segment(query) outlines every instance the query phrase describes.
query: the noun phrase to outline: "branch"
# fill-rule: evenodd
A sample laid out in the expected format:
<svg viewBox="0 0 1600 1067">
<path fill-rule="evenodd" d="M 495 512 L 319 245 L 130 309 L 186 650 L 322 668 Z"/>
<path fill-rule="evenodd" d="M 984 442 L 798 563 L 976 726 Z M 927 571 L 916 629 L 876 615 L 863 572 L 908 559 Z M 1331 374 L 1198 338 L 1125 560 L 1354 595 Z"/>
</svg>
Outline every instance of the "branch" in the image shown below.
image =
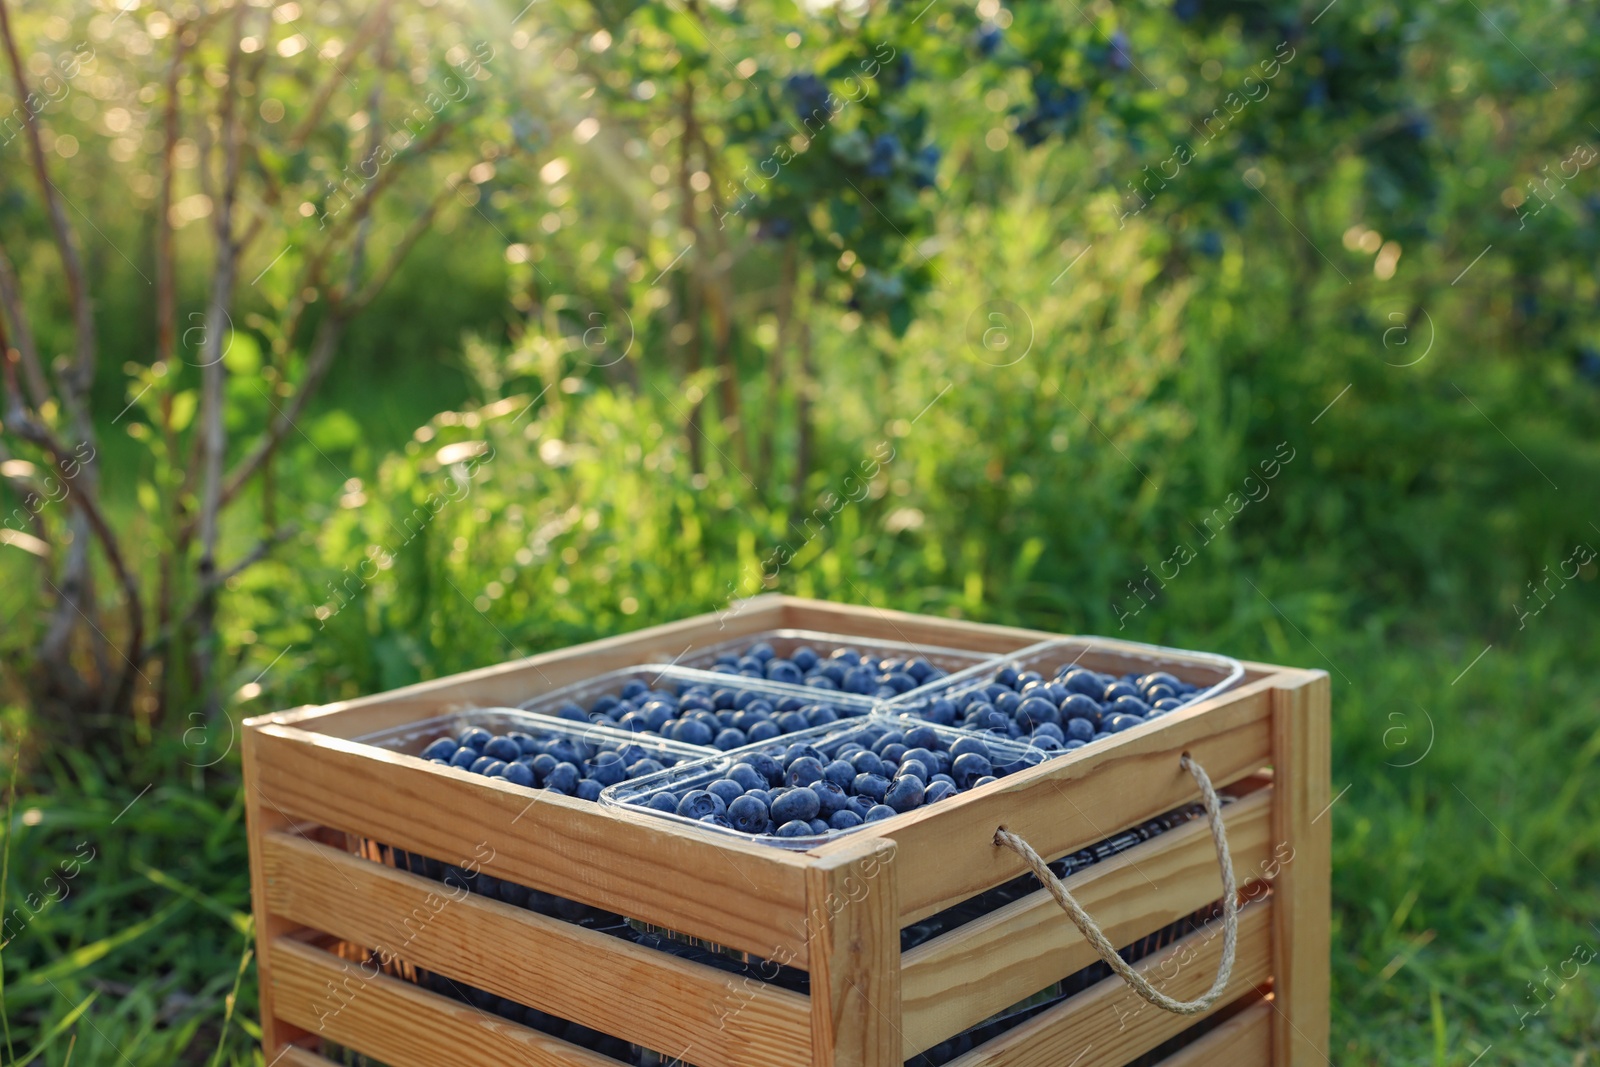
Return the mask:
<svg viewBox="0 0 1600 1067">
<path fill-rule="evenodd" d="M 92 425 L 84 404 L 92 386 L 95 372 L 96 345 L 92 306 L 75 237 L 61 204 L 56 188 L 49 178 L 35 112 L 24 106 L 21 111 L 32 152 L 33 169 L 46 205 L 55 241 L 62 261 L 75 323 L 76 341 L 76 359 L 62 398 L 74 415 L 78 434 L 84 442 L 92 441 Z M 11 25 L 7 0 L 0 0 L 0 31 L 19 100 L 28 100 L 30 91 Z"/>
<path fill-rule="evenodd" d="M 36 409 L 43 406 L 51 394 L 22 303 L 20 286 L 12 265 L 4 250 L 4 246 L 0 243 L 0 358 L 11 346 L 4 338 L 5 320 L 9 319 L 16 338 L 16 350 L 22 367 L 30 401 Z"/>
<path fill-rule="evenodd" d="M 287 147 L 291 152 L 300 148 L 320 119 L 333 94 L 340 84 L 348 81 L 348 71 L 357 57 L 363 55 L 370 40 L 385 22 L 392 0 L 382 0 L 374 7 L 350 44 L 341 55 L 340 60 L 318 91 L 309 110 L 290 136 Z"/>
</svg>

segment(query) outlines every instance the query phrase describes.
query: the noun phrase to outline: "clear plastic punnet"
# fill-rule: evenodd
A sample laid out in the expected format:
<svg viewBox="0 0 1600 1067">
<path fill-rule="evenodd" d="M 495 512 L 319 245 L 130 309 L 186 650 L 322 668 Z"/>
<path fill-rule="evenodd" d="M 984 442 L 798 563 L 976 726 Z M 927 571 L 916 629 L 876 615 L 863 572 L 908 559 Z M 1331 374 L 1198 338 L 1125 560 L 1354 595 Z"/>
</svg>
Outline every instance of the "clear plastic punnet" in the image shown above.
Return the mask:
<svg viewBox="0 0 1600 1067">
<path fill-rule="evenodd" d="M 695 746 L 705 755 L 838 721 L 866 718 L 878 703 L 873 698 L 808 688 L 778 686 L 752 679 L 671 665 L 653 664 L 615 670 L 535 696 L 519 705 L 523 710 L 578 724 L 590 723 L 642 736 L 655 736 Z M 698 718 L 704 729 L 680 722 L 687 718 Z M 694 713 L 710 711 L 712 721 Z M 759 725 L 763 716 L 770 721 L 770 726 Z"/>
<path fill-rule="evenodd" d="M 1076 750 L 1210 698 L 1237 684 L 1245 674 L 1239 661 L 1225 656 L 1111 639 L 1084 636 L 1049 640 L 953 675 L 939 683 L 878 703 L 874 713 L 888 718 L 909 718 L 976 732 L 1035 747 L 1050 758 Z"/>
<path fill-rule="evenodd" d="M 930 751 L 951 755 L 951 747 L 960 742 L 981 745 L 993 778 L 1001 778 L 1041 762 L 1042 757 L 1029 747 L 968 731 L 875 716 L 868 720 L 821 727 L 688 763 L 615 785 L 602 792 L 601 804 L 666 819 L 717 835 L 799 851 L 811 849 L 876 823 L 867 821 L 853 827 L 790 837 L 751 833 L 650 806 L 654 798 L 700 790 L 727 777 L 734 767 L 760 754 L 782 762 L 783 755 L 792 745 L 808 745 L 829 760 L 853 743 L 871 750 L 889 732 L 904 734 L 908 729 L 923 728 L 935 737 Z M 982 786 L 957 778 L 951 793 L 963 793 Z M 908 808 L 882 820 L 887 823 L 893 818 L 940 802 L 936 800 Z M 775 786 L 767 792 L 774 795 L 785 787 Z M 955 756 L 965 755 L 965 749 L 956 751 Z"/>
<path fill-rule="evenodd" d="M 773 684 L 837 690 L 882 700 L 941 681 L 948 676 L 999 658 L 993 653 L 838 633 L 795 629 L 773 629 L 687 650 L 676 662 L 684 666 L 724 674 L 736 674 Z M 849 653 L 857 654 L 868 675 L 849 676 Z M 750 649 L 771 649 L 771 655 L 747 656 Z"/>
</svg>

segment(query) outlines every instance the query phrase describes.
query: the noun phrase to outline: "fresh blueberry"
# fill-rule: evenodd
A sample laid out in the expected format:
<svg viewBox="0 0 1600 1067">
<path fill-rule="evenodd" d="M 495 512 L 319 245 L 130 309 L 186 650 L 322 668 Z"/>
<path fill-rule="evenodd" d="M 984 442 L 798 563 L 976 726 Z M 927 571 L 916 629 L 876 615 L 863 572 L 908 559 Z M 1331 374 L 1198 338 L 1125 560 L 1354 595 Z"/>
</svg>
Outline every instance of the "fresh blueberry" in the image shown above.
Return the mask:
<svg viewBox="0 0 1600 1067">
<path fill-rule="evenodd" d="M 723 815 L 726 810 L 726 804 L 720 796 L 703 789 L 688 791 L 677 806 L 677 814 L 686 817 L 698 820 L 710 815 Z"/>
<path fill-rule="evenodd" d="M 821 751 L 810 745 L 797 743 L 789 746 L 785 751 L 782 760 L 785 767 L 791 766 L 795 761 L 805 758 L 816 760 L 819 765 L 829 762 Z"/>
<path fill-rule="evenodd" d="M 1056 737 L 1046 734 L 1035 734 L 1030 742 L 1031 747 L 1042 753 L 1053 754 L 1061 751 L 1064 743 Z"/>
<path fill-rule="evenodd" d="M 1027 731 L 1031 731 L 1042 725 L 1059 723 L 1061 714 L 1057 707 L 1048 699 L 1031 696 L 1021 702 L 1013 716 L 1018 725 Z"/>
<path fill-rule="evenodd" d="M 850 755 L 848 762 L 854 767 L 856 774 L 883 774 L 883 763 L 876 754 L 869 751 L 864 750 Z"/>
<path fill-rule="evenodd" d="M 654 810 L 667 813 L 677 813 L 678 799 L 669 792 L 662 792 L 653 795 L 648 799 L 646 806 Z"/>
<path fill-rule="evenodd" d="M 1123 696 L 1137 697 L 1138 693 L 1134 686 L 1124 681 L 1114 681 L 1106 687 L 1100 697 L 1101 703 L 1110 703 Z"/>
<path fill-rule="evenodd" d="M 978 779 L 972 783 L 972 788 L 976 788 L 993 783 L 998 780 L 995 776 L 990 775 Z"/>
<path fill-rule="evenodd" d="M 936 699 L 928 704 L 919 714 L 923 718 L 937 725 L 952 725 L 956 719 L 957 711 L 955 704 L 947 699 Z"/>
<path fill-rule="evenodd" d="M 925 792 L 924 779 L 915 775 L 905 775 L 897 778 L 882 801 L 897 812 L 904 812 L 917 808 L 923 801 Z"/>
<path fill-rule="evenodd" d="M 979 738 L 961 737 L 950 746 L 949 751 L 953 760 L 965 755 L 971 754 L 981 756 L 987 761 L 990 757 L 990 748 L 986 742 Z"/>
<path fill-rule="evenodd" d="M 945 781 L 936 781 L 929 785 L 924 794 L 923 800 L 925 804 L 932 804 L 956 794 L 959 790 L 953 783 Z"/>
<path fill-rule="evenodd" d="M 794 760 L 787 765 L 786 780 L 789 785 L 805 786 L 823 780 L 824 763 L 815 757 L 804 756 Z"/>
<path fill-rule="evenodd" d="M 857 795 L 867 797 L 875 801 L 881 802 L 890 788 L 890 783 L 888 779 L 879 774 L 862 773 L 857 776 L 853 784 L 854 791 Z"/>
<path fill-rule="evenodd" d="M 1176 698 L 1164 698 L 1156 701 L 1153 707 L 1153 712 L 1166 712 L 1177 709 L 1182 706 L 1183 702 Z"/>
<path fill-rule="evenodd" d="M 909 776 L 914 776 L 925 783 L 933 772 L 920 760 L 910 758 L 902 760 L 895 770 L 893 779 L 897 780 Z"/>
<path fill-rule="evenodd" d="M 818 654 L 808 646 L 799 646 L 791 654 L 789 658 L 792 663 L 803 672 L 809 672 L 816 669 L 820 660 Z"/>
<path fill-rule="evenodd" d="M 1133 714 L 1116 714 L 1109 717 L 1106 729 L 1111 733 L 1118 733 L 1142 724 L 1146 721 L 1143 717 Z"/>
<path fill-rule="evenodd" d="M 633 779 L 664 770 L 665 766 L 661 762 L 651 758 L 645 758 L 627 766 L 626 774 L 628 779 Z"/>
<path fill-rule="evenodd" d="M 575 795 L 580 799 L 588 801 L 598 801 L 603 787 L 601 783 L 593 779 L 584 779 L 577 784 Z"/>
<path fill-rule="evenodd" d="M 753 790 L 764 789 L 769 783 L 755 768 L 748 763 L 737 763 L 727 773 L 727 779 L 736 783 L 746 792 Z"/>
<path fill-rule="evenodd" d="M 744 762 L 748 764 L 765 779 L 768 784 L 773 786 L 781 784 L 784 778 L 784 772 L 782 767 L 776 759 L 764 753 L 756 753 L 747 757 Z"/>
<path fill-rule="evenodd" d="M 620 696 L 624 700 L 632 700 L 645 695 L 650 691 L 648 685 L 634 678 L 623 685 Z"/>
<path fill-rule="evenodd" d="M 465 769 L 470 767 L 482 757 L 478 751 L 470 746 L 461 745 L 449 759 L 449 765 Z"/>
<path fill-rule="evenodd" d="M 720 797 L 728 806 L 746 792 L 745 787 L 738 782 L 727 778 L 723 778 L 712 782 L 706 786 L 706 790 Z"/>
<path fill-rule="evenodd" d="M 848 798 L 843 788 L 830 781 L 824 779 L 810 785 L 810 790 L 817 796 L 819 804 L 819 817 L 826 819 L 839 810 L 847 806 Z"/>
<path fill-rule="evenodd" d="M 713 745 L 720 750 L 727 751 L 741 747 L 747 743 L 747 736 L 739 729 L 728 728 L 722 730 L 716 734 L 713 740 Z"/>
<path fill-rule="evenodd" d="M 732 829 L 732 825 L 724 814 L 713 814 L 702 817 L 697 821 L 726 829 Z"/>
<path fill-rule="evenodd" d="M 1033 733 L 1035 739 L 1044 736 L 1050 736 L 1060 743 L 1066 739 L 1066 734 L 1062 727 L 1055 723 L 1046 723 L 1036 728 Z"/>
<path fill-rule="evenodd" d="M 1082 668 L 1067 671 L 1060 679 L 1069 691 L 1091 697 L 1097 702 L 1105 688 L 1105 683 L 1095 672 Z M 1068 710 L 1064 708 L 1064 713 Z"/>
<path fill-rule="evenodd" d="M 851 764 L 842 759 L 836 759 L 824 766 L 823 773 L 824 779 L 846 790 L 851 786 L 857 772 Z"/>
<path fill-rule="evenodd" d="M 499 760 L 492 760 L 478 772 L 487 777 L 503 777 L 506 769 L 509 765 L 503 761 Z M 489 757 L 483 757 L 483 759 L 489 759 Z"/>
<path fill-rule="evenodd" d="M 461 732 L 458 738 L 459 744 L 463 747 L 469 747 L 482 752 L 493 737 L 489 731 L 480 727 L 469 727 Z"/>
<path fill-rule="evenodd" d="M 499 761 L 489 755 L 485 755 L 479 757 L 471 763 L 468 768 L 472 773 L 479 774 L 486 774 L 488 768 L 498 762 L 504 765 L 503 761 Z"/>
<path fill-rule="evenodd" d="M 897 765 L 908 750 L 906 745 L 897 742 L 884 745 L 879 751 L 879 756 L 885 763 Z"/>
<path fill-rule="evenodd" d="M 532 788 L 535 784 L 535 777 L 532 771 L 525 763 L 515 762 L 506 767 L 503 777 L 513 784 L 527 788 Z"/>
<path fill-rule="evenodd" d="M 544 788 L 569 795 L 573 795 L 576 791 L 581 775 L 578 767 L 571 762 L 558 762 L 544 778 Z"/>
<path fill-rule="evenodd" d="M 809 726 L 816 727 L 830 724 L 838 721 L 839 716 L 833 706 L 826 704 L 815 704 L 808 707 L 800 713 L 804 716 Z"/>
<path fill-rule="evenodd" d="M 810 820 L 809 824 L 812 835 L 824 835 L 828 833 L 830 829 L 828 822 L 820 818 Z"/>
<path fill-rule="evenodd" d="M 670 738 L 683 743 L 698 746 L 707 746 L 711 744 L 714 738 L 711 728 L 701 721 L 692 719 L 684 719 L 677 722 L 675 726 L 671 728 Z"/>
<path fill-rule="evenodd" d="M 504 736 L 494 736 L 482 749 L 485 755 L 507 762 L 515 761 L 523 754 L 521 748 L 516 741 Z"/>
<path fill-rule="evenodd" d="M 533 757 L 529 765 L 538 780 L 542 782 L 546 780 L 551 772 L 556 768 L 560 761 L 546 752 Z"/>
<path fill-rule="evenodd" d="M 870 808 L 865 817 L 864 821 L 869 822 L 880 821 L 884 819 L 891 818 L 898 813 L 892 808 L 882 804 L 877 804 Z"/>
<path fill-rule="evenodd" d="M 783 838 L 809 837 L 813 832 L 809 822 L 795 819 L 786 822 L 779 826 L 776 832 L 776 836 Z"/>
<path fill-rule="evenodd" d="M 957 783 L 964 788 L 970 788 L 978 779 L 994 773 L 990 759 L 975 752 L 968 752 L 956 757 L 952 765 L 952 775 Z"/>
<path fill-rule="evenodd" d="M 1121 696 L 1112 702 L 1112 714 L 1119 714 L 1143 716 L 1149 713 L 1149 705 L 1135 696 Z"/>
<path fill-rule="evenodd" d="M 942 782 L 948 784 L 954 788 L 957 784 L 952 776 L 946 773 L 940 773 L 932 776 L 929 782 L 930 789 L 933 784 Z"/>
<path fill-rule="evenodd" d="M 627 769 L 622 757 L 614 752 L 601 752 L 595 758 L 588 776 L 604 786 L 614 785 L 628 779 Z"/>
<path fill-rule="evenodd" d="M 747 742 L 752 744 L 771 740 L 780 736 L 782 732 L 778 724 L 770 720 L 766 720 L 757 723 L 749 728 L 746 732 Z"/>
<path fill-rule="evenodd" d="M 774 820 L 784 824 L 793 820 L 809 820 L 816 817 L 820 812 L 821 804 L 817 794 L 809 788 L 797 787 L 786 791 L 774 799 L 771 805 L 771 815 Z"/>
<path fill-rule="evenodd" d="M 746 794 L 735 799 L 728 805 L 727 816 L 733 828 L 749 834 L 758 834 L 764 832 L 769 826 L 769 815 L 767 805 L 756 796 Z"/>
<path fill-rule="evenodd" d="M 421 753 L 421 758 L 431 760 L 435 759 L 449 761 L 459 747 L 456 741 L 447 737 L 442 737 L 428 744 Z"/>
<path fill-rule="evenodd" d="M 1092 724 L 1098 722 L 1101 713 L 1099 704 L 1095 699 L 1080 693 L 1074 693 L 1060 704 L 1060 710 L 1063 720 L 1069 720 L 1073 718 L 1083 718 L 1089 720 Z"/>
<path fill-rule="evenodd" d="M 854 811 L 848 808 L 844 808 L 836 811 L 829 821 L 829 826 L 835 830 L 846 830 L 863 824 L 863 818 Z"/>
</svg>

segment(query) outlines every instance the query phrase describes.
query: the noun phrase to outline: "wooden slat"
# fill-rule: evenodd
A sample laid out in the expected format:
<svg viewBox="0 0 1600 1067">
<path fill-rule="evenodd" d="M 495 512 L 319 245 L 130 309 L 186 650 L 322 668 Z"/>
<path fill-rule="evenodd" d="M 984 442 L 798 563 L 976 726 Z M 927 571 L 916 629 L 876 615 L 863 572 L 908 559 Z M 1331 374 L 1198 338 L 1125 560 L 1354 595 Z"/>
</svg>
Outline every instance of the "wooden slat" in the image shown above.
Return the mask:
<svg viewBox="0 0 1600 1067">
<path fill-rule="evenodd" d="M 436 1067 L 446 1064 L 480 1067 L 509 1063 L 537 1067 L 619 1067 L 619 1062 L 459 1002 L 440 997 L 404 981 L 357 968 L 324 951 L 287 939 L 278 939 L 271 946 L 273 993 L 280 1016 L 302 1027 L 394 1067 Z"/>
<path fill-rule="evenodd" d="M 900 1067 L 900 939 L 894 847 L 887 842 L 861 838 L 808 870 L 808 919 L 811 942 L 811 1028 L 815 1067 Z"/>
<path fill-rule="evenodd" d="M 1263 999 L 1244 1009 L 1203 1036 L 1161 1061 L 1160 1067 L 1268 1067 L 1271 1061 L 1271 1036 L 1274 1011 L 1271 1000 Z"/>
<path fill-rule="evenodd" d="M 275 1059 L 269 1056 L 265 1062 L 269 1064 L 281 1064 L 285 1067 L 339 1067 L 334 1062 L 305 1048 L 295 1047 L 289 1047 Z"/>
<path fill-rule="evenodd" d="M 257 727 L 254 744 L 259 766 L 258 788 L 267 810 L 307 819 L 453 864 L 475 863 L 491 875 L 769 957 L 780 954 L 802 968 L 806 963 L 804 854 L 699 833 L 647 815 L 630 813 L 547 792 L 532 793 L 505 782 L 285 726 Z"/>
<path fill-rule="evenodd" d="M 1279 785 L 1274 825 L 1275 838 L 1293 850 L 1275 880 L 1274 980 L 1275 1015 L 1273 1062 L 1280 1067 L 1310 1067 L 1327 1063 L 1330 1001 L 1331 848 L 1329 679 L 1325 672 L 1315 672 L 1298 685 L 1273 691 L 1273 731 L 1274 765 Z"/>
<path fill-rule="evenodd" d="M 1042 856 L 1058 857 L 1198 798 L 1195 782 L 1179 763 L 1182 752 L 1190 752 L 1219 788 L 1253 772 L 1271 759 L 1271 688 L 1266 680 L 1246 686 L 1232 696 L 1168 714 L 1159 720 L 897 819 L 872 825 L 861 834 L 894 839 L 899 849 L 902 924 L 909 924 L 1006 881 L 1027 870 L 1019 856 L 993 842 L 995 832 L 1001 825 L 1029 841 Z M 832 846 L 823 846 L 813 854 L 825 855 Z"/>
<path fill-rule="evenodd" d="M 750 977 L 738 976 L 571 924 L 468 893 L 285 834 L 267 835 L 262 856 L 270 911 L 350 942 L 611 1035 L 672 1055 L 691 1048 L 709 1062 L 764 1067 L 803 1067 L 811 1062 L 811 1008 L 808 998 Z"/>
<path fill-rule="evenodd" d="M 1031 895 L 905 953 L 902 978 L 904 1059 L 915 1055 L 1096 961 L 1099 957 L 1043 888 Z M 1114 944 L 1126 946 L 1220 898 L 1222 890 L 1215 848 L 1206 819 L 1189 822 L 1067 879 L 1067 888 L 1101 926 Z M 1270 855 L 1271 791 L 1270 787 L 1226 807 L 1230 856 L 1242 886 Z"/>
<path fill-rule="evenodd" d="M 1119 1067 L 1153 1048 L 1267 980 L 1270 965 L 1272 898 L 1241 911 L 1237 957 L 1227 993 L 1210 1012 L 1187 1016 L 1172 1014 L 1148 1004 L 1114 975 L 948 1063 L 948 1067 Z M 1169 996 L 1191 999 L 1206 991 L 1213 981 L 1221 954 L 1222 939 L 1219 921 L 1184 938 L 1165 951 L 1136 965 L 1137 969 Z"/>
<path fill-rule="evenodd" d="M 273 914 L 267 905 L 265 874 L 261 865 L 262 843 L 270 833 L 284 830 L 292 824 L 292 820 L 263 801 L 260 796 L 260 772 L 254 734 L 248 730 L 243 739 L 241 754 L 246 803 L 247 840 L 249 855 L 259 992 L 262 1043 L 266 1058 L 270 1063 L 288 1043 L 306 1040 L 311 1035 L 275 1017 L 272 1004 L 270 962 L 267 949 L 273 940 L 294 930 L 296 925 L 289 919 Z"/>
</svg>

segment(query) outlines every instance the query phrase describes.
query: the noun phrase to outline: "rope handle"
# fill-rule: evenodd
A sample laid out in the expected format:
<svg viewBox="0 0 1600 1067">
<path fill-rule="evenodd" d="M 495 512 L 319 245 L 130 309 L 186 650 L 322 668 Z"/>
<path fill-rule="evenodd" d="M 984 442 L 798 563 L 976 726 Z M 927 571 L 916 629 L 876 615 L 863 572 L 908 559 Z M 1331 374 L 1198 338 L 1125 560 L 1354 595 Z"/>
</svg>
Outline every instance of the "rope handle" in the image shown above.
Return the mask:
<svg viewBox="0 0 1600 1067">
<path fill-rule="evenodd" d="M 1193 1001 L 1180 1001 L 1163 994 L 1124 960 L 1096 922 L 1072 896 L 1044 860 L 1025 840 L 1002 827 L 997 829 L 994 840 L 1016 852 L 1028 865 L 1099 955 L 1136 993 L 1155 1006 L 1180 1015 L 1195 1015 L 1206 1011 L 1219 999 L 1228 986 L 1235 960 L 1238 930 L 1238 893 L 1218 795 L 1205 771 L 1185 752 L 1180 763 L 1195 780 L 1200 790 L 1217 852 L 1222 875 L 1224 919 L 1222 958 L 1210 989 Z"/>
</svg>

